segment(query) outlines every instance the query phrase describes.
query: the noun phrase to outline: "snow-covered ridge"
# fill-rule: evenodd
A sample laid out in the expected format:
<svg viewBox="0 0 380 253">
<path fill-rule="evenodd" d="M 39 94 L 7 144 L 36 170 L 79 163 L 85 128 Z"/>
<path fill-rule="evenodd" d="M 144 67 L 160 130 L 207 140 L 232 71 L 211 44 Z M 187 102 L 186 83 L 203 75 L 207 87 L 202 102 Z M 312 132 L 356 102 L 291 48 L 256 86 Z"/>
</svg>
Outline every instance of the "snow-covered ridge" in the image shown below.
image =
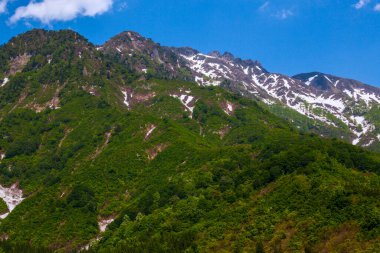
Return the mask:
<svg viewBox="0 0 380 253">
<path fill-rule="evenodd" d="M 308 117 L 315 120 L 321 121 L 334 127 L 339 127 L 339 121 L 348 126 L 352 133 L 353 139 L 353 144 L 359 144 L 365 146 L 372 145 L 373 143 L 362 143 L 361 140 L 368 135 L 373 135 L 375 128 L 374 124 L 366 119 L 362 116 L 354 115 L 351 108 L 361 104 L 365 106 L 365 111 L 369 111 L 372 106 L 380 104 L 380 90 L 373 87 L 367 86 L 353 80 L 340 78 L 320 73 L 315 73 L 308 75 L 304 74 L 298 78 L 293 78 L 279 74 L 272 74 L 265 71 L 256 63 L 238 60 L 230 57 L 224 57 L 217 54 L 207 55 L 199 53 L 192 54 L 180 54 L 187 62 L 189 67 L 192 71 L 196 82 L 200 85 L 205 86 L 209 86 L 213 85 L 218 86 L 227 81 L 232 83 L 233 90 L 238 92 L 243 95 L 255 96 L 270 106 L 276 102 L 280 102 Z M 185 104 L 185 96 L 179 99 Z"/>
<path fill-rule="evenodd" d="M 228 57 L 220 55 L 219 57 L 215 56 L 220 53 L 215 53 L 211 55 L 208 55 L 200 53 L 196 53 L 191 55 L 180 54 L 181 57 L 187 61 L 189 67 L 193 72 L 196 82 L 201 85 L 210 86 L 220 85 L 224 80 L 236 80 L 240 78 L 245 79 L 251 75 L 257 73 L 262 73 L 264 70 L 260 67 L 258 63 L 250 62 L 234 59 L 230 56 Z"/>
<path fill-rule="evenodd" d="M 112 39 L 104 45 L 102 51 L 115 53 L 125 57 L 133 57 L 134 51 L 145 54 L 155 62 L 162 65 L 170 74 L 170 78 L 175 77 L 177 72 L 185 68 L 191 72 L 194 81 L 203 86 L 222 86 L 244 96 L 253 97 L 260 99 L 269 106 L 277 103 L 281 103 L 314 120 L 320 121 L 326 124 L 340 129 L 344 123 L 351 132 L 351 136 L 342 136 L 342 138 L 349 137 L 354 144 L 363 145 L 368 145 L 368 140 L 373 139 L 378 141 L 376 137 L 374 123 L 367 119 L 366 114 L 373 106 L 380 104 L 380 89 L 363 84 L 357 81 L 317 72 L 301 74 L 291 77 L 266 71 L 259 62 L 250 60 L 243 60 L 228 53 L 213 52 L 209 54 L 205 54 L 191 48 L 182 48 L 164 47 L 133 32 L 126 32 Z M 194 98 L 187 94 L 181 93 L 171 95 L 180 100 L 186 109 L 192 114 Z M 129 108 L 133 100 L 129 91 L 123 91 L 125 105 Z M 140 72 L 146 72 L 147 66 L 139 62 L 133 67 Z M 363 116 L 365 121 L 358 121 L 353 118 Z"/>
</svg>

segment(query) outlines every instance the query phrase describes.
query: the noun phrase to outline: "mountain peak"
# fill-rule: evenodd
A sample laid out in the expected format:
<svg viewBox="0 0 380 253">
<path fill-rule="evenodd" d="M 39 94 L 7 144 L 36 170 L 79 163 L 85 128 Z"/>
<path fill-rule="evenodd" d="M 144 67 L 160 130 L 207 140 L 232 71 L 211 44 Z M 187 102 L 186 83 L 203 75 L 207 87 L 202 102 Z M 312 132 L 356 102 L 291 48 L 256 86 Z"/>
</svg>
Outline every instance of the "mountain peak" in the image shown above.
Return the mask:
<svg viewBox="0 0 380 253">
<path fill-rule="evenodd" d="M 147 38 L 146 38 L 139 33 L 134 31 L 125 31 L 117 35 L 110 39 L 122 39 L 139 40 L 147 40 Z"/>
<path fill-rule="evenodd" d="M 295 79 L 299 80 L 303 82 L 308 86 L 310 86 L 320 90 L 325 90 L 323 91 L 331 90 L 336 86 L 337 82 L 340 78 L 327 74 L 322 73 L 320 72 L 314 71 L 314 72 L 298 74 L 292 77 Z"/>
<path fill-rule="evenodd" d="M 65 45 L 72 48 L 87 48 L 92 45 L 87 39 L 78 33 L 74 31 L 69 29 L 56 31 L 51 30 L 37 29 L 33 29 L 17 36 L 11 39 L 8 43 L 4 45 L 4 48 L 10 52 L 10 57 L 14 57 L 25 54 L 30 55 L 36 55 L 37 53 L 44 54 L 51 54 L 56 51 L 59 45 Z"/>
<path fill-rule="evenodd" d="M 214 57 L 218 57 L 218 58 L 222 57 L 222 55 L 219 51 L 215 50 L 211 52 L 207 55 Z"/>
</svg>

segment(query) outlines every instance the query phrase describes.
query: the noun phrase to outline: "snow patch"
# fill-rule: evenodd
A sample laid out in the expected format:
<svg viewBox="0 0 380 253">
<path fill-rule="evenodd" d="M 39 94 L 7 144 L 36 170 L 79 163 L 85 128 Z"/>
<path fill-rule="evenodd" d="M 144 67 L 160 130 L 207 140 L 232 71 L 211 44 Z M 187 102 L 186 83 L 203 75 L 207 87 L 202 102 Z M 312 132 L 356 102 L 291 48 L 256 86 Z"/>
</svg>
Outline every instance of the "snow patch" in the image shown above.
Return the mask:
<svg viewBox="0 0 380 253">
<path fill-rule="evenodd" d="M 357 145 L 360 141 L 362 139 L 359 138 L 355 138 L 357 139 L 354 139 L 352 143 L 353 145 Z"/>
<path fill-rule="evenodd" d="M 124 100 L 123 102 L 129 109 L 130 105 L 129 101 L 128 92 L 126 91 L 122 91 L 122 92 L 124 96 Z"/>
<path fill-rule="evenodd" d="M 329 82 L 333 84 L 333 82 L 330 78 L 325 75 L 324 78 L 328 80 Z"/>
<path fill-rule="evenodd" d="M 109 218 L 111 219 L 103 219 L 98 222 L 99 228 L 101 232 L 105 232 L 105 231 L 109 224 L 111 224 L 114 220 L 114 218 Z"/>
<path fill-rule="evenodd" d="M 194 111 L 195 106 L 194 106 L 196 101 L 194 97 L 190 95 L 186 94 L 179 95 L 173 94 L 171 97 L 179 99 L 180 101 L 191 114 L 190 117 L 192 117 L 193 109 Z"/>
<path fill-rule="evenodd" d="M 288 81 L 285 79 L 284 80 L 284 87 L 287 87 L 285 88 L 290 89 L 291 88 Z"/>
<path fill-rule="evenodd" d="M 367 147 L 372 145 L 375 141 L 373 138 L 372 140 L 371 140 L 366 144 L 363 145 L 363 147 Z"/>
<path fill-rule="evenodd" d="M 0 215 L 0 219 L 4 219 L 5 218 L 13 211 L 15 207 L 21 203 L 24 199 L 22 190 L 18 188 L 17 184 L 13 184 L 10 188 L 7 188 L 0 185 L 0 198 L 5 202 L 7 206 L 9 211 L 7 213 Z"/>
<path fill-rule="evenodd" d="M 5 86 L 9 81 L 9 80 L 6 76 L 6 79 L 5 77 L 1 85 L 0 86 L 1 87 Z"/>
<path fill-rule="evenodd" d="M 156 128 L 156 126 L 152 124 L 153 125 L 149 125 L 147 129 L 147 131 L 145 135 L 145 140 L 147 140 L 151 135 Z"/>
<path fill-rule="evenodd" d="M 367 107 L 368 106 L 374 102 L 376 103 L 380 103 L 380 96 L 374 93 L 367 92 L 363 89 L 353 89 L 352 96 L 352 97 L 355 101 L 362 100 L 366 103 Z"/>
<path fill-rule="evenodd" d="M 227 102 L 224 107 L 226 107 L 223 109 L 224 111 L 227 115 L 232 115 L 234 111 L 234 105 L 231 103 L 227 101 Z"/>
<path fill-rule="evenodd" d="M 318 77 L 318 75 L 316 75 L 314 76 L 309 78 L 308 81 L 307 81 L 304 83 L 308 86 L 310 86 L 311 83 L 314 79 Z"/>
<path fill-rule="evenodd" d="M 369 122 L 362 116 L 351 116 L 350 118 L 351 122 L 347 125 L 351 126 L 351 128 L 355 128 L 351 131 L 356 135 L 357 138 L 353 140 L 352 144 L 355 145 L 357 145 L 361 140 L 363 136 L 372 131 L 375 130 L 375 126 Z M 361 126 L 362 129 L 359 131 L 357 129 L 358 126 Z M 372 143 L 368 144 L 371 145 Z"/>
</svg>

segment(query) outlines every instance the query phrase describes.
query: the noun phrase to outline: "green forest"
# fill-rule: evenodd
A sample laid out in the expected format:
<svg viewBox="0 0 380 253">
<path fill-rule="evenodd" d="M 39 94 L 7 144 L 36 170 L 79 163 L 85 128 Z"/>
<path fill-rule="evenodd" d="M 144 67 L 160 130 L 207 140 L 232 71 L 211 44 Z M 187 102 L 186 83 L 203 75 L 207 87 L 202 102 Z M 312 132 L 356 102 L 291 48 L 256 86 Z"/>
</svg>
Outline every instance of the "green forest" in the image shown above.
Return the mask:
<svg viewBox="0 0 380 253">
<path fill-rule="evenodd" d="M 260 252 L 380 252 L 380 155 L 333 138 L 324 138 L 297 128 L 289 122 L 275 115 L 265 105 L 218 87 L 201 87 L 192 82 L 166 79 L 152 70 L 149 75 L 138 74 L 113 57 L 104 55 L 82 36 L 71 31 L 50 32 L 35 30 L 17 37 L 0 48 L 0 74 L 19 68 L 6 86 L 0 88 L 0 151 L 6 155 L 0 163 L 0 185 L 7 187 L 17 184 L 23 191 L 24 200 L 4 219 L 0 221 L 0 252 Z M 20 54 L 30 59 L 24 64 L 14 64 Z M 181 104 L 180 95 L 192 100 L 192 106 Z M 0 214 L 7 211 L 6 203 L 0 202 Z M 103 232 L 99 224 L 111 220 Z M 226 112 L 226 104 L 232 105 L 232 110 Z M 122 91 L 134 94 L 126 98 Z"/>
</svg>

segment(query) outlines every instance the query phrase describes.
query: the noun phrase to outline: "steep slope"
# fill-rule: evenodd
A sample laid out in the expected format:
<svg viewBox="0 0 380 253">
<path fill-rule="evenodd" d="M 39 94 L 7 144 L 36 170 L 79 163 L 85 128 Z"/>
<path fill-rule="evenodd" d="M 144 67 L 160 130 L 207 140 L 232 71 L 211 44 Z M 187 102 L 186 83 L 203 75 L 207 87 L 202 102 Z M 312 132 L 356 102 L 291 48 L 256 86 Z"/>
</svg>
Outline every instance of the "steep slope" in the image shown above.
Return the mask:
<svg viewBox="0 0 380 253">
<path fill-rule="evenodd" d="M 323 139 L 315 135 L 300 133 L 289 123 L 271 113 L 255 101 L 218 87 L 196 85 L 192 82 L 148 78 L 125 67 L 124 63 L 107 55 L 73 31 L 50 32 L 34 30 L 13 39 L 0 49 L 2 75 L 10 80 L 0 90 L 0 158 L 0 185 L 5 195 L 11 189 L 22 195 L 14 208 L 7 208 L 9 194 L 4 197 L 1 210 L 9 214 L 0 222 L 1 246 L 5 251 L 28 252 L 28 247 L 43 247 L 36 252 L 50 251 L 65 252 L 87 250 L 98 252 L 190 252 L 251 251 L 262 246 L 268 251 L 296 252 L 306 250 L 320 252 L 353 250 L 373 252 L 380 244 L 379 199 L 380 161 L 378 155 L 336 140 Z M 14 64 L 15 60 L 25 55 L 20 64 Z"/>
<path fill-rule="evenodd" d="M 334 137 L 348 141 L 354 144 L 380 150 L 380 133 L 376 125 L 380 123 L 370 116 L 377 113 L 380 102 L 380 89 L 360 83 L 356 81 L 318 73 L 303 74 L 292 77 L 268 72 L 258 61 L 236 59 L 232 54 L 215 52 L 208 54 L 203 54 L 191 48 L 173 48 L 163 47 L 132 32 L 127 32 L 116 37 L 105 44 L 105 52 L 123 56 L 136 50 L 153 60 L 163 68 L 171 70 L 170 78 L 180 76 L 173 74 L 190 69 L 193 80 L 203 86 L 221 86 L 229 89 L 238 94 L 262 101 L 268 105 L 270 110 L 279 116 L 289 119 L 300 128 L 326 136 Z M 142 67 L 136 69 L 147 73 L 147 63 Z M 125 40 L 120 40 L 120 36 Z M 185 80 L 189 80 L 188 75 Z"/>
<path fill-rule="evenodd" d="M 101 51 L 127 66 L 132 72 L 139 72 L 151 76 L 167 79 L 180 79 L 189 81 L 193 80 L 190 70 L 187 66 L 185 61 L 169 48 L 162 46 L 148 39 L 135 32 L 129 31 L 128 32 L 124 32 L 112 38 L 102 46 L 97 49 Z"/>
<path fill-rule="evenodd" d="M 354 80 L 342 78 L 321 73 L 314 72 L 294 76 L 294 78 L 302 81 L 307 85 L 316 88 L 320 94 L 322 94 L 326 97 L 334 98 L 337 104 L 336 109 L 340 103 L 340 114 L 332 112 L 334 114 L 338 117 L 347 125 L 348 125 L 357 138 L 353 139 L 353 144 L 360 144 L 364 146 L 370 146 L 374 143 L 379 141 L 379 131 L 376 127 L 377 122 L 372 120 L 368 114 L 372 109 L 375 110 L 379 107 L 380 101 L 380 89 L 370 86 Z"/>
</svg>

